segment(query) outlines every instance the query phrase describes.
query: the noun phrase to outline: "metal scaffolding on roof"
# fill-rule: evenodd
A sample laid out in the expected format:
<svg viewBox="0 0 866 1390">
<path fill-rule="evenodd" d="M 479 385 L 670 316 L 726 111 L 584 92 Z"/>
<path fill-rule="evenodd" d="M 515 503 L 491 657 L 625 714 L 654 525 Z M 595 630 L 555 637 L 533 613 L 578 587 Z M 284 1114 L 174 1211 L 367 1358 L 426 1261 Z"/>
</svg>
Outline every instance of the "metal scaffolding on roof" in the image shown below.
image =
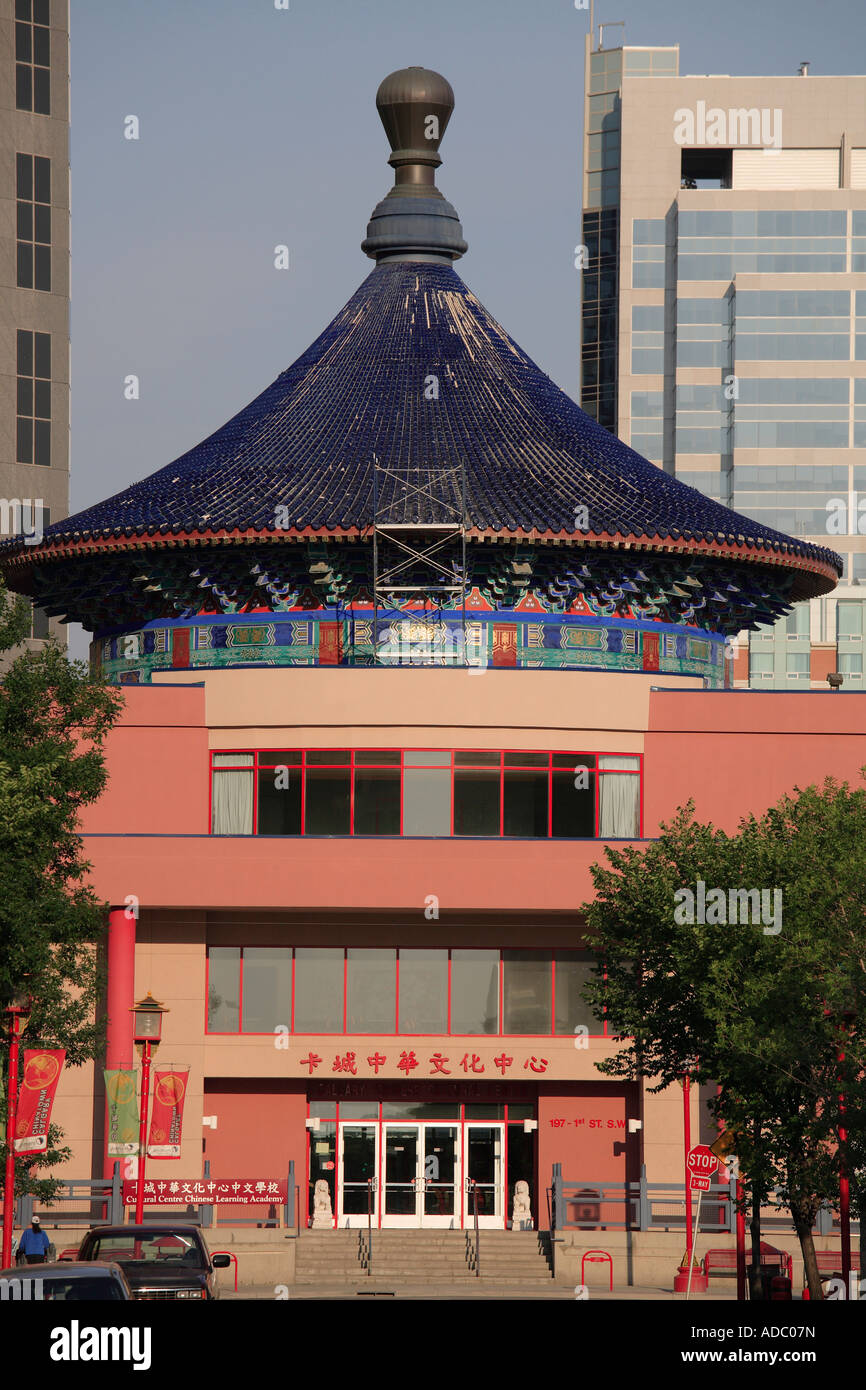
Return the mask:
<svg viewBox="0 0 866 1390">
<path fill-rule="evenodd" d="M 373 456 L 373 657 L 375 665 L 466 665 L 466 584 L 467 576 L 465 482 L 464 464 L 397 468 L 382 464 Z M 398 616 L 402 625 L 414 616 L 423 630 L 433 634 L 431 641 L 394 641 L 393 632 L 385 643 L 380 639 L 381 625 Z M 405 606 L 414 599 L 423 602 L 423 608 Z M 445 613 L 452 617 L 452 624 L 446 625 Z"/>
</svg>

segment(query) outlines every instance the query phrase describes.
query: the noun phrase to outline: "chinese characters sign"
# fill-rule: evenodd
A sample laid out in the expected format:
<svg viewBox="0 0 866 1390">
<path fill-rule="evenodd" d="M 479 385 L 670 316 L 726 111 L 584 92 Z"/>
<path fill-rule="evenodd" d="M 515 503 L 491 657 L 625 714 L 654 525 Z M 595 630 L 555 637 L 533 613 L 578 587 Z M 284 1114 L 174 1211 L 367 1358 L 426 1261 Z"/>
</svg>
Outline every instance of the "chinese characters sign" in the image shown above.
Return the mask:
<svg viewBox="0 0 866 1390">
<path fill-rule="evenodd" d="M 394 1074 L 419 1077 L 486 1075 L 495 1077 L 545 1075 L 551 1062 L 547 1056 L 525 1053 L 509 1052 L 504 1048 L 489 1048 L 479 1051 L 458 1049 L 447 1055 L 440 1050 L 429 1053 L 420 1048 L 407 1049 L 397 1046 L 391 1054 L 375 1049 L 371 1052 L 351 1050 L 333 1053 L 319 1052 L 310 1047 L 299 1060 L 303 1075 L 346 1074 L 357 1077 Z"/>
</svg>

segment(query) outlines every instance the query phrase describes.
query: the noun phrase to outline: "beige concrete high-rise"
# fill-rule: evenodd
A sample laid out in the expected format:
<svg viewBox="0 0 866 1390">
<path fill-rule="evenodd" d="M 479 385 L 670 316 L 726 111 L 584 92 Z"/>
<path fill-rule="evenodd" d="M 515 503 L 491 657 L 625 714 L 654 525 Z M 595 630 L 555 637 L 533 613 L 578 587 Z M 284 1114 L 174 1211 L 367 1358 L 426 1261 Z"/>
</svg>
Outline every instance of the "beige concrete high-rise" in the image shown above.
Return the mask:
<svg viewBox="0 0 866 1390">
<path fill-rule="evenodd" d="M 806 62 L 791 76 L 679 75 L 679 48 L 601 48 L 587 35 L 585 58 L 582 377 L 582 408 L 666 471 L 767 526 L 830 546 L 846 556 L 845 578 L 833 595 L 801 606 L 779 625 L 741 638 L 735 683 L 787 689 L 822 687 L 833 670 L 844 674 L 844 689 L 864 689 L 866 549 L 866 76 L 813 76 Z"/>
<path fill-rule="evenodd" d="M 39 537 L 47 524 L 69 513 L 69 0 L 0 0 L 0 534 L 7 535 L 23 530 Z M 50 630 L 63 640 L 65 628 L 35 607 L 29 645 L 37 646 Z"/>
</svg>

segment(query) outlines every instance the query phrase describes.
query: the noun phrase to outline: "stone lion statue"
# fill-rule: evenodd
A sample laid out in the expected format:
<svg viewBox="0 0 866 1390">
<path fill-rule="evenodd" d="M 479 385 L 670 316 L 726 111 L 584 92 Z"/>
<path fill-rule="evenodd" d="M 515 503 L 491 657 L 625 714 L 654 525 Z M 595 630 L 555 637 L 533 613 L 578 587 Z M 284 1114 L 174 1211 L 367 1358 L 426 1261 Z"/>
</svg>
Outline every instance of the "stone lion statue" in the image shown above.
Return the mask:
<svg viewBox="0 0 866 1390">
<path fill-rule="evenodd" d="M 528 1183 L 524 1180 L 518 1180 L 515 1185 L 513 1202 L 512 1225 L 512 1231 L 533 1230 L 529 1189 Z"/>
<path fill-rule="evenodd" d="M 314 1185 L 313 1220 L 312 1224 L 313 1228 L 333 1228 L 333 1222 L 330 1191 L 327 1181 L 319 1178 Z"/>
</svg>

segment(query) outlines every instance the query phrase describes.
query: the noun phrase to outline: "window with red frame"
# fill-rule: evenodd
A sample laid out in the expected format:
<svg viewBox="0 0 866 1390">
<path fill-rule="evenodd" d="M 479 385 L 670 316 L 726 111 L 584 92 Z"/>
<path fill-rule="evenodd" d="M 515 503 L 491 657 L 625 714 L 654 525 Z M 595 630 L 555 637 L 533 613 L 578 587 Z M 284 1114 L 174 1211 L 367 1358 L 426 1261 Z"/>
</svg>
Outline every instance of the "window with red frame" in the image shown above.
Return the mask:
<svg viewBox="0 0 866 1390">
<path fill-rule="evenodd" d="M 324 1034 L 508 1036 L 570 1035 L 585 1027 L 592 1036 L 607 1035 L 607 1020 L 596 1016 L 582 998 L 582 988 L 593 975 L 593 956 L 588 952 L 566 949 L 532 949 L 349 947 L 213 947 L 208 950 L 207 1031 L 211 1033 L 270 1033 L 284 1028 L 295 1034 Z"/>
<path fill-rule="evenodd" d="M 211 832 L 218 835 L 471 837 L 512 838 L 638 838 L 641 830 L 640 804 L 641 760 L 638 756 L 518 750 L 278 750 L 212 752 L 211 759 Z"/>
</svg>

